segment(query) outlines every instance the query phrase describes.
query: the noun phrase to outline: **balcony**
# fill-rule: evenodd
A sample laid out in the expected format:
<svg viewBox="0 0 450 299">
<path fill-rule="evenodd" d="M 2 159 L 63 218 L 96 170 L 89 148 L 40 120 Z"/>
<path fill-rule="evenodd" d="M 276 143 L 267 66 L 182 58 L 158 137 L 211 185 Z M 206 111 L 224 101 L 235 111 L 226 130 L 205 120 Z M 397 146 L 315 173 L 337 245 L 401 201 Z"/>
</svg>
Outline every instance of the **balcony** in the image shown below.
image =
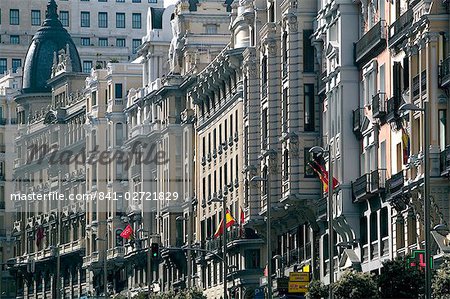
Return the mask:
<svg viewBox="0 0 450 299">
<path fill-rule="evenodd" d="M 357 108 L 359 109 L 353 110 L 353 119 L 352 117 L 353 125 L 353 131 L 357 138 L 361 138 L 362 136 L 362 131 L 361 133 L 362 125 L 362 121 L 364 118 L 364 110 L 361 108 Z"/>
<path fill-rule="evenodd" d="M 107 259 L 110 260 L 120 260 L 124 259 L 125 253 L 126 251 L 124 246 L 116 246 L 116 247 L 108 249 L 107 252 Z"/>
<path fill-rule="evenodd" d="M 371 199 L 379 194 L 385 190 L 386 176 L 386 169 L 379 169 L 365 174 L 360 177 L 354 182 L 352 183 L 352 187 L 354 202 L 360 202 Z"/>
<path fill-rule="evenodd" d="M 355 47 L 355 62 L 359 64 L 367 61 L 379 54 L 386 46 L 386 34 L 385 30 L 386 26 L 386 23 L 383 19 L 376 24 L 368 31 L 356 42 Z"/>
<path fill-rule="evenodd" d="M 402 194 L 403 191 L 404 179 L 403 171 L 401 171 L 396 174 L 392 175 L 390 179 L 387 182 L 386 187 L 388 194 L 387 198 L 389 199 L 387 200 L 392 200 L 398 197 Z"/>
<path fill-rule="evenodd" d="M 390 122 L 399 118 L 399 112 L 400 102 L 400 98 L 394 97 L 392 97 L 387 101 L 386 106 L 387 107 L 386 110 L 387 111 L 386 120 L 388 122 Z"/>
<path fill-rule="evenodd" d="M 402 15 L 390 26 L 389 27 L 389 48 L 393 47 L 398 44 L 405 38 L 406 38 L 406 33 L 408 29 L 412 24 L 413 20 L 413 13 L 412 9 L 409 9 Z"/>
<path fill-rule="evenodd" d="M 444 176 L 448 176 L 450 173 L 450 145 L 448 145 L 441 153 L 441 159 L 440 157 L 441 165 L 441 175 Z"/>
<path fill-rule="evenodd" d="M 318 199 L 316 211 L 317 219 L 322 220 L 326 220 L 327 218 L 327 197 L 322 197 L 324 198 Z"/>
<path fill-rule="evenodd" d="M 439 83 L 440 87 L 449 87 L 450 85 L 450 56 L 443 60 L 439 67 Z"/>
<path fill-rule="evenodd" d="M 382 118 L 385 116 L 387 111 L 386 106 L 386 94 L 383 92 L 378 92 L 377 94 L 373 96 L 372 101 L 372 116 L 375 118 Z"/>
</svg>

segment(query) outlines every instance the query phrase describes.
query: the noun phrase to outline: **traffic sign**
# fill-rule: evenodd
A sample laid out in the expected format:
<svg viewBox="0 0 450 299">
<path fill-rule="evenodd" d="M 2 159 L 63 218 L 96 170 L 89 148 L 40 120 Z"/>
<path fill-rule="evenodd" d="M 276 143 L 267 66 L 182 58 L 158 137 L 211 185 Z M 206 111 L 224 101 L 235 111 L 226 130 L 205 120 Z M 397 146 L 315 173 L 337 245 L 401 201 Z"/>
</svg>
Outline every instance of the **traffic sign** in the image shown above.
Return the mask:
<svg viewBox="0 0 450 299">
<path fill-rule="evenodd" d="M 294 282 L 309 282 L 310 280 L 310 275 L 309 273 L 299 272 L 290 272 L 289 275 L 289 281 Z"/>
<path fill-rule="evenodd" d="M 294 282 L 290 281 L 289 283 L 288 290 L 289 293 L 305 293 L 309 290 L 308 289 L 309 282 Z"/>
</svg>

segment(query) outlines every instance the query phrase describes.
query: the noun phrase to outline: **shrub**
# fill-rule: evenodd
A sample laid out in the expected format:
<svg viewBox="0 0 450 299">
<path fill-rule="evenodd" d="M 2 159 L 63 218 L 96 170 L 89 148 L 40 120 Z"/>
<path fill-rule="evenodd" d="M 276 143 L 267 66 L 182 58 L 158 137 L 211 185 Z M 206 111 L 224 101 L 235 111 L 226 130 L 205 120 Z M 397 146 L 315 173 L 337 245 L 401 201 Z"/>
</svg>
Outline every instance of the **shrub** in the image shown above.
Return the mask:
<svg viewBox="0 0 450 299">
<path fill-rule="evenodd" d="M 377 298 L 378 291 L 376 282 L 373 277 L 370 273 L 365 273 L 349 271 L 346 271 L 337 282 L 332 285 L 334 295 L 336 299 L 346 299 L 350 298 L 355 299 L 370 299 Z"/>
</svg>

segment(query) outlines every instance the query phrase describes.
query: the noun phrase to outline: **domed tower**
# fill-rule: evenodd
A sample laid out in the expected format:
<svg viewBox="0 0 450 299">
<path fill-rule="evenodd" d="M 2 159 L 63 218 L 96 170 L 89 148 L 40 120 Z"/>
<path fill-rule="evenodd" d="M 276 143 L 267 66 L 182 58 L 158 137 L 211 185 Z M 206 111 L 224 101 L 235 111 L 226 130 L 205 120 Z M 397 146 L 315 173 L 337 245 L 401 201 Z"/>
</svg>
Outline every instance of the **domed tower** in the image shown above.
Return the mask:
<svg viewBox="0 0 450 299">
<path fill-rule="evenodd" d="M 23 80 L 21 94 L 15 97 L 17 105 L 17 111 L 18 121 L 20 125 L 24 125 L 28 123 L 28 119 L 31 114 L 44 108 L 51 104 L 52 99 L 51 88 L 47 83 L 52 74 L 52 67 L 58 54 L 64 52 L 70 59 L 65 60 L 71 65 L 66 65 L 66 69 L 73 73 L 81 73 L 81 64 L 79 55 L 75 45 L 71 37 L 58 18 L 56 0 L 49 0 L 47 5 L 46 18 L 42 25 L 33 37 L 32 41 L 28 49 L 23 70 Z"/>
<path fill-rule="evenodd" d="M 55 0 L 49 0 L 47 5 L 46 18 L 41 27 L 33 37 L 31 44 L 27 52 L 24 66 L 22 94 L 50 92 L 51 90 L 47 85 L 47 80 L 50 79 L 53 61 L 54 53 L 58 53 L 62 49 L 69 49 L 73 72 L 81 72 L 81 64 L 79 54 L 71 37 L 58 18 L 57 11 L 57 5 Z"/>
</svg>

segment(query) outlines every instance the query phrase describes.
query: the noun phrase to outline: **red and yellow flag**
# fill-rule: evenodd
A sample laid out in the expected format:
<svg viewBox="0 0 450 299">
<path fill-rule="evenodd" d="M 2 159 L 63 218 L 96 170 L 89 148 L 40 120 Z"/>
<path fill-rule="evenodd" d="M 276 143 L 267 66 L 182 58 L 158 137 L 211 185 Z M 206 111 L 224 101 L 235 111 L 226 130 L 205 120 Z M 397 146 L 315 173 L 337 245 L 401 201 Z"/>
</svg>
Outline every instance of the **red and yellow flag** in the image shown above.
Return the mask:
<svg viewBox="0 0 450 299">
<path fill-rule="evenodd" d="M 231 215 L 229 211 L 230 210 L 227 210 L 226 215 L 226 228 L 228 228 L 235 224 L 235 220 Z M 218 227 L 214 235 L 214 238 L 217 238 L 222 235 L 224 230 L 223 227 L 223 218 L 220 222 Z"/>
</svg>

